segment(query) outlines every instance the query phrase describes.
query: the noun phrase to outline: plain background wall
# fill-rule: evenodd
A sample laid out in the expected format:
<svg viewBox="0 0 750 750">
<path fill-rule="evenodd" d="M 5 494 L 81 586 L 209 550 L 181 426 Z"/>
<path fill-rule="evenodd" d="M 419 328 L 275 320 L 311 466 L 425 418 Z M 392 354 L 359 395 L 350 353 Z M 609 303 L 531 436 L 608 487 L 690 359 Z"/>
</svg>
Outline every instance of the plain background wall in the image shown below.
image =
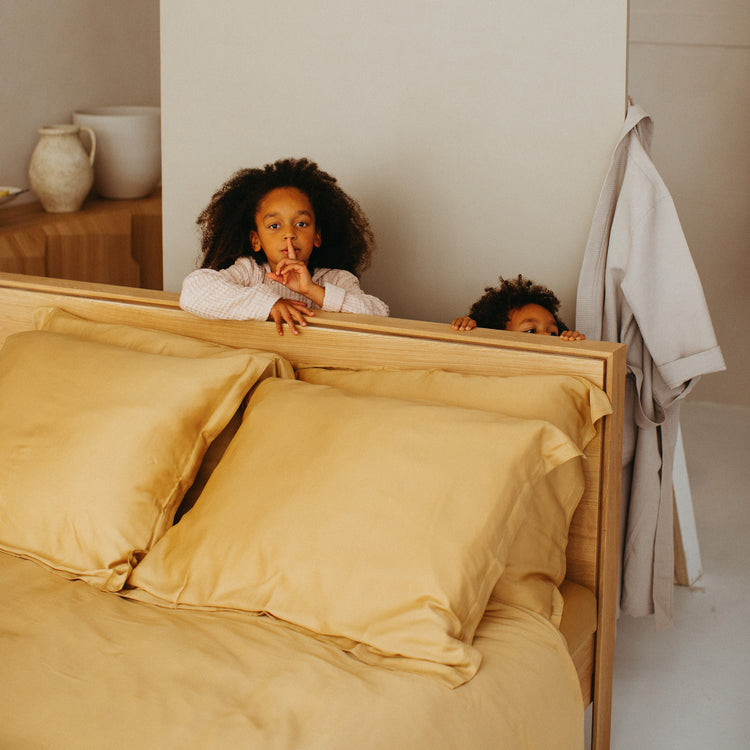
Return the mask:
<svg viewBox="0 0 750 750">
<path fill-rule="evenodd" d="M 213 192 L 239 167 L 263 165 L 283 156 L 308 156 L 337 177 L 343 188 L 357 199 L 372 222 L 378 246 L 371 269 L 363 275 L 363 287 L 388 302 L 393 316 L 446 322 L 460 314 L 499 276 L 523 273 L 554 288 L 563 301 L 562 317 L 572 322 L 578 271 L 591 216 L 624 113 L 626 97 L 627 0 L 580 0 L 574 4 L 548 0 L 475 0 L 469 3 L 422 0 L 383 0 L 377 3 L 343 3 L 338 0 L 282 0 L 267 4 L 220 0 L 211 3 L 161 0 L 165 287 L 178 290 L 183 277 L 195 267 L 198 251 L 194 220 Z"/>
<path fill-rule="evenodd" d="M 704 287 L 720 343 L 729 367 L 728 372 L 704 377 L 690 398 L 750 406 L 748 383 L 750 344 L 744 330 L 749 304 L 750 210 L 750 21 L 747 0 L 630 0 L 629 91 L 655 119 L 653 156 L 674 197 Z M 37 138 L 36 127 L 53 122 L 68 122 L 75 108 L 108 104 L 159 104 L 159 0 L 131 0 L 126 3 L 78 0 L 55 3 L 44 0 L 0 0 L 0 107 L 4 132 L 0 144 L 0 184 L 27 186 L 27 165 Z M 191 263 L 198 249 L 191 215 L 186 222 L 187 247 L 177 248 L 182 263 Z M 200 180 L 195 205 L 205 202 L 209 182 L 237 166 L 230 162 L 214 165 L 210 179 Z M 534 91 L 534 75 L 548 75 L 533 66 L 526 72 L 520 62 L 514 67 L 518 85 Z M 495 274 L 514 270 L 497 269 L 494 257 L 489 258 L 490 269 L 481 268 L 482 283 L 491 283 Z M 379 265 L 381 253 L 365 281 L 378 274 L 378 284 L 391 284 Z M 255 33 L 237 31 L 235 43 L 253 47 Z M 478 295 L 473 280 L 460 293 L 469 300 Z M 382 195 L 383 209 L 373 202 L 367 209 L 385 214 L 390 198 Z M 182 85 L 195 111 L 202 105 L 191 95 L 189 80 Z M 397 261 L 393 284 L 405 286 L 412 281 L 400 275 Z M 391 50 L 385 66 L 394 66 L 403 56 Z M 468 264 L 457 258 L 454 275 L 461 277 Z M 471 143 L 470 135 L 455 139 L 457 150 Z M 250 128 L 258 112 L 246 121 L 233 126 Z M 563 102 L 564 112 L 575 109 L 576 100 Z M 493 93 L 491 106 L 499 108 L 500 93 Z M 494 242 L 494 230 L 489 228 L 486 242 Z M 508 118 L 516 116 L 503 98 Z M 312 77 L 306 67 L 300 76 L 307 81 Z M 447 55 L 470 55 L 449 49 Z M 429 282 L 429 265 L 421 275 Z M 576 264 L 570 264 L 570 274 L 578 273 Z M 486 69 L 480 66 L 476 75 L 487 75 Z M 397 197 L 402 188 L 390 186 Z M 188 149 L 180 157 L 191 159 Z M 418 36 L 418 25 L 409 44 Z"/>
<path fill-rule="evenodd" d="M 36 129 L 47 124 L 72 123 L 72 113 L 79 108 L 124 104 L 158 106 L 160 102 L 159 0 L 129 0 L 125 2 L 103 2 L 99 0 L 0 0 L 0 120 L 2 127 L 0 138 L 0 184 L 28 188 L 28 163 L 39 136 Z M 34 199 L 33 195 L 19 197 L 16 201 Z"/>
</svg>

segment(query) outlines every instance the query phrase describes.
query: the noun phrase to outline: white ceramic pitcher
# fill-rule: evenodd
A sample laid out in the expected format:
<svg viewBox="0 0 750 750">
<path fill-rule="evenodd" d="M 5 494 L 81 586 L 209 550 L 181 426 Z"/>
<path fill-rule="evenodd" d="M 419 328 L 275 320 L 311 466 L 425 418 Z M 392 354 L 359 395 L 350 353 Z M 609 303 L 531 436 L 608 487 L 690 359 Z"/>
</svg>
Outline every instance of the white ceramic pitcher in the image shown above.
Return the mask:
<svg viewBox="0 0 750 750">
<path fill-rule="evenodd" d="M 161 123 L 160 108 L 152 106 L 127 106 L 115 105 L 80 110 L 73 113 L 73 123 L 91 128 L 96 132 L 98 141 L 98 153 L 94 173 L 94 191 L 103 197 L 113 199 L 137 199 L 151 194 L 159 184 L 161 177 Z"/>
<path fill-rule="evenodd" d="M 95 135 L 90 128 L 72 124 L 58 124 L 38 128 L 40 138 L 32 154 L 29 167 L 29 176 L 31 187 L 39 198 L 45 211 L 53 213 L 75 212 L 80 209 L 93 184 L 96 143 Z M 82 130 L 88 132 L 91 140 L 90 150 L 87 154 L 79 135 Z"/>
</svg>

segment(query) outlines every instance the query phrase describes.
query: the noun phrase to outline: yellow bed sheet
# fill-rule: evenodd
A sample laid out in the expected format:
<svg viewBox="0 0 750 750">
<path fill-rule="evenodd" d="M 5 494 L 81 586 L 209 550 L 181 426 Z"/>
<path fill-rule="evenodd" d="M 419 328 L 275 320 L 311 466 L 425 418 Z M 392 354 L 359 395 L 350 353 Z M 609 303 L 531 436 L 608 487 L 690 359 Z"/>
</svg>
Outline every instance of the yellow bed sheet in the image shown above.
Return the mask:
<svg viewBox="0 0 750 750">
<path fill-rule="evenodd" d="M 422 676 L 370 666 L 278 620 L 237 614 L 168 610 L 97 590 L 82 581 L 69 581 L 32 562 L 0 553 L 0 687 L 0 747 L 13 749 L 180 750 L 367 750 L 401 748 L 420 750 L 507 748 L 515 750 L 581 750 L 584 744 L 583 709 L 578 680 L 562 635 L 549 621 L 529 611 L 504 605 L 485 615 L 474 641 L 484 657 L 479 672 L 466 684 L 453 690 Z"/>
</svg>

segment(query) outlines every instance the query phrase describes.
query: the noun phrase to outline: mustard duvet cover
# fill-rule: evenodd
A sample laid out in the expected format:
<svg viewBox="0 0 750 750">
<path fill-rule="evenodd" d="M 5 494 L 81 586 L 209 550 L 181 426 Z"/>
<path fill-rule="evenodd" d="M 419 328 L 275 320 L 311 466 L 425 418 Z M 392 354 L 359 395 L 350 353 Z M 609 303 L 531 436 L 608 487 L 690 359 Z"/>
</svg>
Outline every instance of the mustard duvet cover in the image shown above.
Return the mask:
<svg viewBox="0 0 750 750">
<path fill-rule="evenodd" d="M 579 750 L 584 746 L 583 707 L 578 680 L 564 640 L 555 626 L 539 614 L 494 602 L 481 622 L 474 643 L 483 655 L 478 673 L 467 683 L 453 690 L 427 677 L 365 664 L 332 645 L 271 617 L 222 612 L 170 610 L 98 590 L 82 581 L 70 581 L 33 562 L 0 553 L 0 693 L 0 747 L 9 749 L 184 750 L 374 750 L 400 748 L 434 750 L 501 748 L 508 750 Z"/>
</svg>

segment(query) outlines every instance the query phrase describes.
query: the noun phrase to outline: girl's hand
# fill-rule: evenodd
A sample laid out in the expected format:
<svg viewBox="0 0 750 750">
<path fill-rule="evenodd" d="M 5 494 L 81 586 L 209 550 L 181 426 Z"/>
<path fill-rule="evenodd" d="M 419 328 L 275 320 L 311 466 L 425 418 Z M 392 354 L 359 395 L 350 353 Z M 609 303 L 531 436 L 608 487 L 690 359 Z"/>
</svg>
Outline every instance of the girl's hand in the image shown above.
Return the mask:
<svg viewBox="0 0 750 750">
<path fill-rule="evenodd" d="M 474 320 L 467 316 L 463 316 L 454 319 L 451 324 L 452 329 L 460 331 L 471 330 L 475 328 L 477 324 Z"/>
<path fill-rule="evenodd" d="M 277 333 L 283 336 L 283 323 L 286 322 L 294 335 L 300 334 L 296 326 L 304 327 L 307 325 L 306 318 L 314 316 L 314 312 L 302 302 L 290 300 L 279 299 L 273 306 L 269 314 L 269 318 L 275 322 Z"/>
<path fill-rule="evenodd" d="M 297 259 L 295 250 L 289 238 L 287 244 L 287 257 L 278 262 L 273 272 L 268 274 L 268 278 L 278 282 L 293 291 L 304 295 L 322 307 L 325 292 L 324 288 L 314 283 L 306 263 Z"/>
<path fill-rule="evenodd" d="M 282 259 L 276 266 L 275 272 L 268 273 L 268 277 L 282 284 L 291 290 L 306 295 L 313 284 L 309 269 L 303 261 L 286 259 Z"/>
<path fill-rule="evenodd" d="M 585 335 L 576 331 L 563 331 L 558 335 L 562 340 L 569 341 L 581 341 L 586 339 Z"/>
<path fill-rule="evenodd" d="M 286 249 L 287 257 L 278 262 L 274 270 L 268 274 L 268 277 L 282 284 L 293 291 L 304 294 L 303 288 L 308 286 L 312 281 L 307 265 L 303 262 L 297 260 L 296 252 L 291 240 L 291 238 L 287 238 L 287 245 Z"/>
<path fill-rule="evenodd" d="M 325 295 L 325 288 L 313 282 L 308 268 L 304 261 L 284 259 L 277 264 L 275 272 L 267 273 L 268 278 L 278 282 L 293 291 L 302 294 L 322 308 Z"/>
</svg>

